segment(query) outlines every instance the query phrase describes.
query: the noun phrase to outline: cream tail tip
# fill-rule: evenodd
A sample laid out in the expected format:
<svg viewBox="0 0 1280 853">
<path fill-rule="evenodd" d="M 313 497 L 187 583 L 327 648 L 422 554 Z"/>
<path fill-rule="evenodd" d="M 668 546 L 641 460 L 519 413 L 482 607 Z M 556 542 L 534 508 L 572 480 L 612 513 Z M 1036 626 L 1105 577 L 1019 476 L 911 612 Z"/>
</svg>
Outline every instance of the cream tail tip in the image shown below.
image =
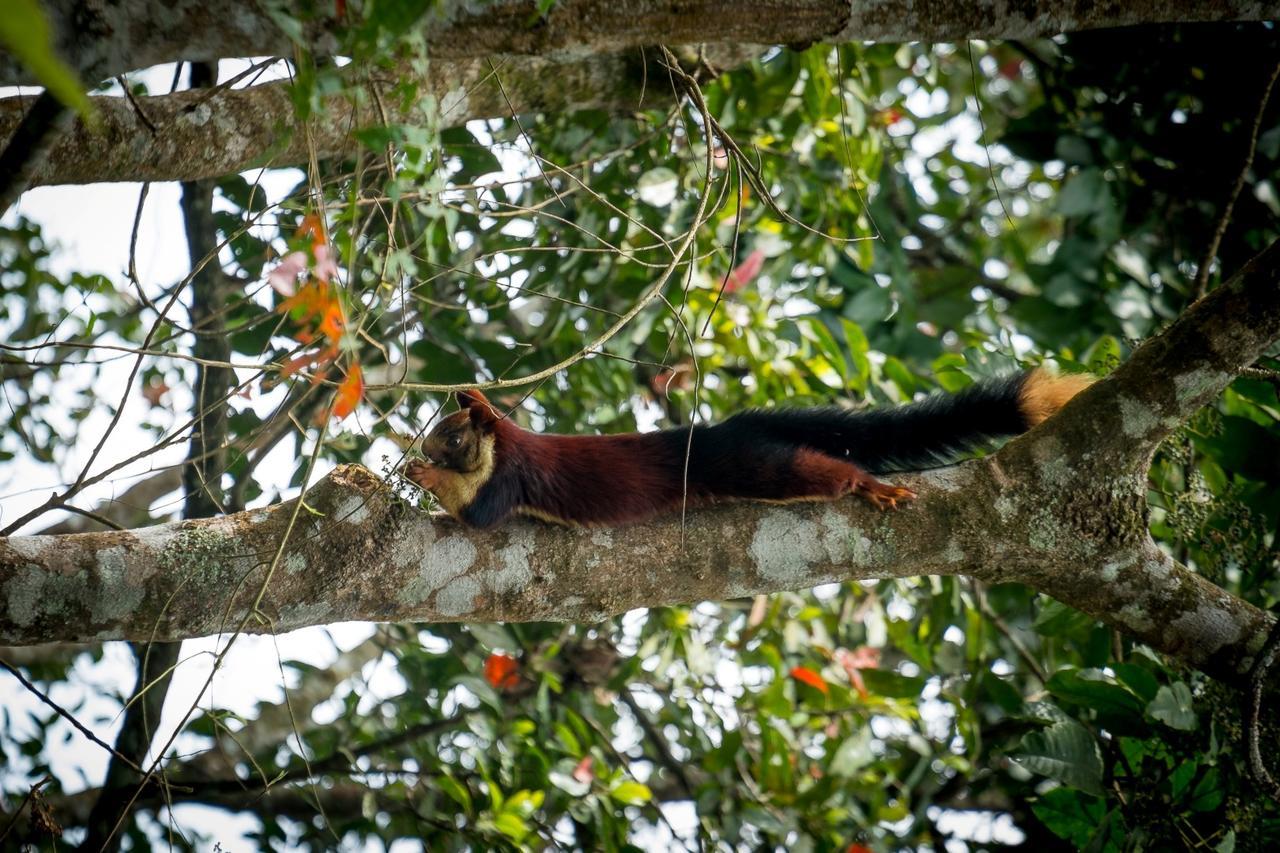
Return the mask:
<svg viewBox="0 0 1280 853">
<path fill-rule="evenodd" d="M 1045 367 L 1039 367 L 1029 373 L 1019 395 L 1019 407 L 1029 427 L 1038 425 L 1061 409 L 1067 402 L 1094 382 L 1096 378 L 1083 374 L 1070 374 L 1060 375 Z"/>
</svg>

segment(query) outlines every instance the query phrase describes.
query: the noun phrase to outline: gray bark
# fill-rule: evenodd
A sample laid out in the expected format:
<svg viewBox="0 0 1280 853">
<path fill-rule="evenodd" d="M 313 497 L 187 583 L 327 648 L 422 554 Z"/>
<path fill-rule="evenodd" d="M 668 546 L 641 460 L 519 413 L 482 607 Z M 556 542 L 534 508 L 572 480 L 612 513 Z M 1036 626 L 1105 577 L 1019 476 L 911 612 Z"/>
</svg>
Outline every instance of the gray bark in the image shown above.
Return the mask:
<svg viewBox="0 0 1280 853">
<path fill-rule="evenodd" d="M 899 512 L 880 513 L 860 501 L 784 506 L 741 504 L 692 513 L 683 529 L 678 518 L 611 530 L 571 530 L 525 521 L 482 533 L 404 505 L 386 484 L 360 466 L 343 466 L 311 489 L 291 531 L 292 502 L 208 520 L 186 521 L 133 531 L 0 540 L 0 642 L 11 644 L 133 638 L 177 639 L 231 630 L 278 631 L 336 621 L 594 621 L 637 607 L 729 598 L 852 579 L 929 574 L 966 574 L 990 582 L 1021 581 L 1104 621 L 1172 657 L 1229 681 L 1241 681 L 1270 630 L 1272 618 L 1175 563 L 1152 542 L 1146 529 L 1146 470 L 1154 446 L 1280 336 L 1280 242 L 1148 343 L 1110 377 L 1090 388 L 1054 419 L 983 460 L 896 479 L 919 492 L 921 499 Z"/>
<path fill-rule="evenodd" d="M 102 126 L 95 131 L 77 121 L 31 177 L 30 186 L 118 181 L 185 181 L 219 176 L 261 166 L 288 166 L 307 162 L 310 142 L 320 159 L 352 156 L 360 146 L 352 130 L 401 122 L 422 123 L 431 117 L 445 126 L 459 126 L 471 120 L 525 113 L 601 109 L 619 113 L 673 102 L 671 88 L 654 82 L 667 79 L 646 67 L 640 50 L 566 61 L 515 56 L 476 60 L 432 61 L 428 77 L 420 80 L 422 97 L 434 97 L 437 116 L 429 116 L 417 106 L 407 107 L 393 90 L 403 75 L 414 78 L 409 68 L 360 75 L 361 99 L 332 95 L 310 126 L 310 140 L 296 120 L 285 80 L 234 90 L 194 90 L 138 99 L 137 108 L 122 97 L 93 97 Z M 718 69 L 732 68 L 760 54 L 764 48 L 747 45 L 709 48 L 707 57 Z M 31 99 L 0 98 L 0 140 L 9 137 L 19 125 Z"/>
<path fill-rule="evenodd" d="M 689 0 L 674 4 L 650 0 L 562 0 L 539 20 L 529 0 L 480 3 L 448 0 L 422 23 L 434 65 L 423 90 L 434 95 L 449 124 L 528 111 L 597 108 L 625 111 L 639 104 L 644 81 L 637 49 L 658 44 L 803 44 L 857 40 L 934 41 L 974 38 L 1025 38 L 1104 27 L 1179 21 L 1266 20 L 1280 15 L 1280 2 L 1181 0 L 1100 4 L 1078 0 L 1037 0 L 1026 4 L 954 3 L 943 0 L 753 0 L 731 3 Z M 143 116 L 122 98 L 94 98 L 105 125 L 100 133 L 90 133 L 80 124 L 64 135 L 48 157 L 29 158 L 31 177 L 19 186 L 134 180 L 195 180 L 267 165 L 282 166 L 306 162 L 306 138 L 296 125 L 284 83 L 219 94 L 210 100 L 188 93 L 140 100 Z M 290 54 L 290 43 L 272 18 L 269 4 L 238 2 L 211 5 L 190 0 L 126 0 L 89 6 L 68 0 L 43 3 L 56 35 L 55 44 L 91 81 L 164 62 Z M 328 101 L 328 114 L 311 124 L 312 141 L 320 157 L 348 156 L 356 149 L 351 129 L 411 118 L 398 110 L 395 97 L 386 99 L 387 118 L 375 114 L 374 98 L 359 106 L 336 97 Z M 307 49 L 321 56 L 340 51 L 340 24 L 322 14 L 301 27 Z M 13 137 L 30 105 L 30 99 L 0 99 L 0 140 Z M 0 52 L 0 85 L 33 83 L 28 71 L 12 55 Z M 477 86 L 496 66 L 503 75 L 512 103 L 492 84 Z M 366 81 L 371 90 L 381 86 L 376 72 Z M 663 87 L 654 86 L 653 98 L 670 97 Z"/>
<path fill-rule="evenodd" d="M 560 0 L 540 19 L 532 0 L 445 0 L 421 23 L 433 58 L 466 59 L 499 54 L 545 55 L 554 53 L 584 55 L 646 45 L 721 42 L 779 44 L 872 40 L 896 42 L 961 40 L 971 38 L 1027 38 L 1095 28 L 1182 21 L 1267 20 L 1280 14 L 1280 5 L 1262 0 L 1130 0 L 1105 4 L 1084 0 L 1030 0 L 1021 3 L 963 2 L 943 0 Z M 97 79 L 160 63 L 288 54 L 291 46 L 269 12 L 276 4 L 232 0 L 220 4 L 187 0 L 127 0 L 90 4 L 72 0 L 46 0 L 42 5 L 54 30 L 56 49 Z M 320 55 L 340 49 L 340 23 L 332 17 L 333 5 L 320 4 L 314 19 L 301 25 L 301 42 Z M 0 84 L 32 83 L 29 74 L 11 54 L 0 54 Z"/>
</svg>

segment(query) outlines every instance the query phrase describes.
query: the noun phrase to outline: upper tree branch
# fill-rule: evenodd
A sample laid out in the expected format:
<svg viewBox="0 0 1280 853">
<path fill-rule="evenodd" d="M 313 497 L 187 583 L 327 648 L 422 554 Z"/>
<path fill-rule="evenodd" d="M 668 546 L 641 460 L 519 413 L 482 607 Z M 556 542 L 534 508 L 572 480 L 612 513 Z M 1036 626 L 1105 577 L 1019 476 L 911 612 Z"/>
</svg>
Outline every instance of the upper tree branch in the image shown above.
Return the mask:
<svg viewBox="0 0 1280 853">
<path fill-rule="evenodd" d="M 78 184 L 105 181 L 168 181 L 215 177 L 265 165 L 286 166 L 307 162 L 310 143 L 319 159 L 352 155 L 360 145 L 351 131 L 385 123 L 375 106 L 380 100 L 388 111 L 385 122 L 420 122 L 429 118 L 392 93 L 398 77 L 382 72 L 358 78 L 366 98 L 331 96 L 325 102 L 325 113 L 312 123 L 310 138 L 295 129 L 288 82 L 279 81 L 211 94 L 200 89 L 138 99 L 137 107 L 120 97 L 94 97 L 102 128 L 93 132 L 78 122 L 53 149 L 46 163 L 33 175 L 32 184 Z M 670 88 L 644 82 L 666 78 L 646 73 L 640 51 L 563 61 L 528 57 L 431 62 L 429 76 L 421 81 L 421 97 L 434 96 L 441 124 L 454 127 L 472 120 L 519 113 L 603 109 L 619 112 L 655 106 L 672 100 Z M 731 68 L 761 53 L 762 47 L 713 47 L 710 59 L 720 68 Z M 12 134 L 23 116 L 18 98 L 0 99 L 0 140 Z"/>
<path fill-rule="evenodd" d="M 949 41 L 976 38 L 1027 38 L 1102 27 L 1181 21 L 1267 20 L 1280 15 L 1280 3 L 1242 0 L 1167 0 L 1163 2 L 1094 3 L 1089 0 L 1032 0 L 1020 3 L 988 4 L 957 3 L 950 0 L 697 0 L 561 0 L 540 18 L 533 0 L 497 0 L 481 3 L 464 0 L 443 0 L 422 23 L 433 59 L 465 59 L 502 54 L 595 53 L 645 45 L 717 42 L 791 44 L 828 40 Z M 235 0 L 216 4 L 194 0 L 146 0 L 93 4 L 70 0 L 47 0 L 41 5 L 54 28 L 59 52 L 107 76 L 171 61 L 211 61 L 224 58 L 275 55 L 285 52 L 289 41 L 272 20 L 272 4 Z M 334 8 L 321 4 L 314 19 L 301 24 L 301 42 L 319 55 L 339 50 L 339 22 L 320 11 Z M 34 82 L 12 54 L 0 53 L 0 85 Z"/>
</svg>

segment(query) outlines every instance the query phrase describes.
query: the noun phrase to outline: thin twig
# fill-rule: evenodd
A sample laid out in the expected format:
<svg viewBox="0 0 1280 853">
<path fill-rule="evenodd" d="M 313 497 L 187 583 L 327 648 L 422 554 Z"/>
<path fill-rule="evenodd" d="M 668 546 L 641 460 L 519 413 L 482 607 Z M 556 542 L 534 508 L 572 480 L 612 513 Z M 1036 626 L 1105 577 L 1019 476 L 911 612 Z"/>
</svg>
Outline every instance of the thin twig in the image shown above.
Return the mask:
<svg viewBox="0 0 1280 853">
<path fill-rule="evenodd" d="M 154 137 L 158 131 L 156 125 L 152 122 L 136 99 L 131 89 L 128 81 L 126 75 L 118 75 L 115 79 L 120 86 L 127 100 L 141 121 L 147 128 Z"/>
<path fill-rule="evenodd" d="M 1264 89 L 1252 126 L 1245 158 L 1235 183 L 1227 199 L 1214 231 L 1212 238 L 1198 267 L 1194 287 L 1195 299 L 1201 298 L 1207 293 L 1210 268 L 1219 248 L 1232 215 L 1234 204 L 1242 191 L 1253 163 L 1263 118 L 1278 76 L 1280 76 L 1280 62 L 1274 69 Z"/>
<path fill-rule="evenodd" d="M 973 41 L 967 41 L 969 63 L 971 68 L 971 76 L 974 89 L 975 111 L 979 122 L 980 134 L 980 139 L 983 146 L 992 187 L 998 202 L 1010 226 L 1016 233 L 1017 228 L 1006 206 L 999 187 L 989 144 L 987 140 L 987 133 L 981 103 L 977 69 L 973 51 Z"/>
<path fill-rule="evenodd" d="M 90 730 L 81 724 L 76 717 L 56 703 L 32 683 L 17 669 L 4 660 L 0 658 L 0 666 L 14 676 L 29 691 L 36 696 L 39 700 L 65 719 L 78 731 L 91 741 L 106 750 L 118 759 L 139 772 L 143 772 L 139 766 L 121 754 L 112 746 L 99 738 Z"/>
<path fill-rule="evenodd" d="M 66 511 L 78 514 L 93 520 L 109 528 L 120 531 L 124 531 L 128 529 L 124 526 L 94 511 L 82 508 L 66 503 L 61 508 Z"/>
<path fill-rule="evenodd" d="M 682 763 L 675 758 L 662 733 L 650 719 L 644 709 L 640 706 L 629 688 L 624 688 L 618 694 L 619 698 L 629 709 L 657 753 L 661 763 L 677 780 L 685 796 L 691 800 L 695 799 L 694 788 Z"/>
<path fill-rule="evenodd" d="M 991 606 L 986 596 L 985 588 L 981 581 L 973 579 L 973 586 L 980 611 L 1007 640 L 1035 677 L 1043 684 L 1047 682 L 1049 677 L 1039 662 L 1030 652 L 1000 615 Z"/>
<path fill-rule="evenodd" d="M 0 832 L 0 842 L 3 842 L 10 834 L 28 804 L 34 797 L 38 796 L 39 789 L 53 780 L 53 775 L 47 775 L 31 787 L 23 798 L 18 807 L 13 813 L 3 832 Z"/>
</svg>

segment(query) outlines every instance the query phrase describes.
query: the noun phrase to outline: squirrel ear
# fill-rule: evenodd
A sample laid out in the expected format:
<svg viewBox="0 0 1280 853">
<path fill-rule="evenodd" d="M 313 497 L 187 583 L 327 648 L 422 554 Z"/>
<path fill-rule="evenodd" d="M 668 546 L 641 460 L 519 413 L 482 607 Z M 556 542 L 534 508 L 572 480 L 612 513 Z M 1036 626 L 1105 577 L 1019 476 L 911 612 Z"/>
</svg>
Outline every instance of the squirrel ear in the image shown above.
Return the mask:
<svg viewBox="0 0 1280 853">
<path fill-rule="evenodd" d="M 469 412 L 471 424 L 485 433 L 491 431 L 499 418 L 497 413 L 485 397 L 479 391 L 473 390 L 457 392 L 457 400 L 462 409 Z"/>
<path fill-rule="evenodd" d="M 465 410 L 477 406 L 489 407 L 488 399 L 478 390 L 470 389 L 456 392 L 455 397 L 460 408 Z"/>
</svg>

